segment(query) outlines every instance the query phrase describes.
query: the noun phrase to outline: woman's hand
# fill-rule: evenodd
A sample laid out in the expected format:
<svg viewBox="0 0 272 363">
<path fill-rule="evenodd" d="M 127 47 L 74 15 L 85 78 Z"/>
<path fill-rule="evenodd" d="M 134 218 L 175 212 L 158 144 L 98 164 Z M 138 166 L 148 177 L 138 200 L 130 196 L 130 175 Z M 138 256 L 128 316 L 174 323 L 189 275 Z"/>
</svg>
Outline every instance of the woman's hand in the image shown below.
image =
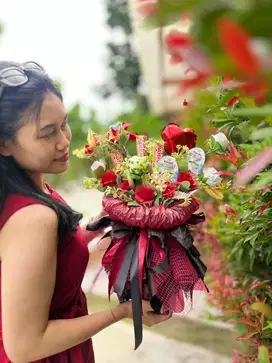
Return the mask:
<svg viewBox="0 0 272 363">
<path fill-rule="evenodd" d="M 151 327 L 155 325 L 168 320 L 172 317 L 172 313 L 166 314 L 155 314 L 149 302 L 148 301 L 142 300 L 142 314 L 143 324 L 148 327 Z M 111 309 L 117 321 L 118 320 L 125 318 L 131 318 L 132 320 L 132 304 L 131 302 L 128 302 L 121 304 Z"/>
<path fill-rule="evenodd" d="M 82 231 L 83 231 L 86 243 L 88 244 L 95 238 L 103 235 L 103 230 L 93 231 L 89 231 L 86 229 L 87 225 L 86 225 L 82 227 Z M 99 219 L 107 214 L 105 211 L 105 210 L 102 209 L 98 215 L 90 219 L 89 222 L 91 222 Z"/>
</svg>

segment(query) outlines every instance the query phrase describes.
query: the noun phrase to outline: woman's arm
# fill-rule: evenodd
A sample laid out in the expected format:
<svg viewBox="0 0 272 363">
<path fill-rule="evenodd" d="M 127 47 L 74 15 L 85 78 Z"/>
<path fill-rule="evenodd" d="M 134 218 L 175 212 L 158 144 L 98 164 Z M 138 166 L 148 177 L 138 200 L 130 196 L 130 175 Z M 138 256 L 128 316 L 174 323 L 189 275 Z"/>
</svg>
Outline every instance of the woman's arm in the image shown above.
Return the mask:
<svg viewBox="0 0 272 363">
<path fill-rule="evenodd" d="M 50 305 L 55 285 L 57 253 L 57 217 L 54 211 L 47 207 L 39 205 L 33 205 L 24 208 L 16 213 L 7 221 L 0 234 L 1 279 L 2 287 L 2 322 L 4 346 L 9 359 L 15 363 L 29 362 L 47 357 L 68 349 L 86 340 L 116 321 L 131 315 L 130 304 L 123 304 L 107 311 L 72 319 L 48 321 Z M 170 318 L 152 314 L 144 304 L 144 321 L 148 326 Z"/>
</svg>

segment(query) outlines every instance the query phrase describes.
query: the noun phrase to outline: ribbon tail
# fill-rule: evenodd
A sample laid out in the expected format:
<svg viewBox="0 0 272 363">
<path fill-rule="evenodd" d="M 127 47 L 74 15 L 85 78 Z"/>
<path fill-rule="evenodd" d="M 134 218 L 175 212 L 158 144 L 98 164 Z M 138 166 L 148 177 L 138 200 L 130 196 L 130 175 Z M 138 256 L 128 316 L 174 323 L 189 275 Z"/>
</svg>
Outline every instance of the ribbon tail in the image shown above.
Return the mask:
<svg viewBox="0 0 272 363">
<path fill-rule="evenodd" d="M 123 294 L 126 282 L 129 275 L 129 271 L 133 260 L 135 251 L 135 247 L 137 243 L 137 235 L 133 235 L 133 236 L 128 243 L 122 265 L 117 279 L 114 286 L 115 290 L 115 291 L 119 297 L 121 297 L 124 301 L 128 299 L 130 297 L 123 296 Z"/>
<path fill-rule="evenodd" d="M 149 244 L 149 239 L 148 232 L 144 229 L 142 229 L 140 233 L 140 235 L 138 245 L 139 245 L 138 252 L 138 272 L 140 284 L 139 289 L 140 287 L 140 295 L 142 299 L 143 293 L 143 288 L 142 284 L 144 272 L 145 262 L 146 257 Z"/>
<path fill-rule="evenodd" d="M 140 291 L 139 270 L 139 246 L 138 242 L 135 246 L 131 267 L 131 274 L 130 278 L 131 282 L 131 294 L 132 302 L 133 320 L 134 326 L 135 346 L 135 351 L 139 347 L 142 342 L 143 337 L 142 326 L 142 308 Z"/>
<path fill-rule="evenodd" d="M 192 246 L 187 252 L 187 254 L 191 262 L 195 268 L 197 272 L 199 277 L 203 280 L 205 276 L 207 269 L 206 265 L 204 264 L 200 258 L 200 255 L 198 251 L 195 247 L 196 246 Z"/>
</svg>

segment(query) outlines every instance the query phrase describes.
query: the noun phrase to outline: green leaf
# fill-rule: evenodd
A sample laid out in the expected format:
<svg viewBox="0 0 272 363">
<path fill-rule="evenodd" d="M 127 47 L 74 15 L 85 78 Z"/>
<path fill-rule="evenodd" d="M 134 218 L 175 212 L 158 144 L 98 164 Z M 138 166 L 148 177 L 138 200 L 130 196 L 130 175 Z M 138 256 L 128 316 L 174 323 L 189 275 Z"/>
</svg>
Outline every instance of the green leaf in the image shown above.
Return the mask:
<svg viewBox="0 0 272 363">
<path fill-rule="evenodd" d="M 127 203 L 127 206 L 132 207 L 133 206 L 137 207 L 141 205 L 135 201 L 131 201 Z"/>
<path fill-rule="evenodd" d="M 160 201 L 162 197 L 162 193 L 158 193 L 154 201 L 154 206 L 160 205 Z"/>
<path fill-rule="evenodd" d="M 272 318 L 272 307 L 267 304 L 260 302 L 259 303 L 255 303 L 251 305 L 251 309 L 255 311 L 258 311 L 262 313 L 268 318 Z"/>
<path fill-rule="evenodd" d="M 263 128 L 256 130 L 252 133 L 251 138 L 253 140 L 264 139 L 270 137 L 272 137 L 272 127 L 267 127 Z"/>
<path fill-rule="evenodd" d="M 233 111 L 233 114 L 237 116 L 267 116 L 272 114 L 272 104 L 268 104 L 262 107 L 243 108 L 235 109 L 237 110 Z"/>
<path fill-rule="evenodd" d="M 258 363 L 269 363 L 270 361 L 269 355 L 269 351 L 267 347 L 263 346 L 259 346 L 258 351 Z"/>
<path fill-rule="evenodd" d="M 205 106 L 208 107 L 216 105 L 218 102 L 218 100 L 215 94 L 209 91 L 206 90 L 201 92 L 197 95 L 197 101 L 201 106 Z"/>
<path fill-rule="evenodd" d="M 190 182 L 188 181 L 183 181 L 181 184 L 182 188 L 184 188 L 187 192 L 190 188 Z"/>
<path fill-rule="evenodd" d="M 254 183 L 253 183 L 252 187 L 256 190 L 271 183 L 272 183 L 272 171 L 268 171 L 266 172 L 262 172 L 259 177 L 257 181 Z"/>
</svg>

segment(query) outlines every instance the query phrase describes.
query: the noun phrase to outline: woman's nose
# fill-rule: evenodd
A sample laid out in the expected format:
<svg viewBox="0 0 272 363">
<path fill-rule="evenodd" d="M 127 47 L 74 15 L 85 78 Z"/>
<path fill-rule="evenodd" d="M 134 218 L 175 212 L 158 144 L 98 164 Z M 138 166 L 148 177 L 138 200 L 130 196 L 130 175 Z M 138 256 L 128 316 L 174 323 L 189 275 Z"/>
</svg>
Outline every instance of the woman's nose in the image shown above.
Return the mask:
<svg viewBox="0 0 272 363">
<path fill-rule="evenodd" d="M 58 142 L 56 146 L 57 150 L 60 151 L 61 151 L 69 147 L 70 141 L 70 140 L 65 133 L 61 132 L 61 136 L 59 137 Z"/>
</svg>

